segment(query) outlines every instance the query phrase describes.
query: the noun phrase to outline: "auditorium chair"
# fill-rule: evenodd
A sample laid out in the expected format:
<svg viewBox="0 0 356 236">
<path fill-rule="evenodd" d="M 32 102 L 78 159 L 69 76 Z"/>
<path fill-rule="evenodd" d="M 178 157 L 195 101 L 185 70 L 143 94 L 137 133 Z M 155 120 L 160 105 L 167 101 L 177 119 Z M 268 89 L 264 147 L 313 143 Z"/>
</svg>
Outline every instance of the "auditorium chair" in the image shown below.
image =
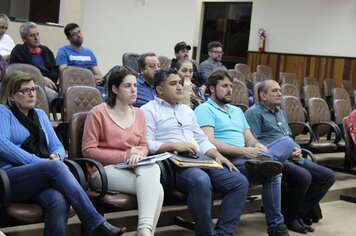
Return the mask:
<svg viewBox="0 0 356 236">
<path fill-rule="evenodd" d="M 317 97 L 321 98 L 320 90 L 319 90 L 317 86 L 311 84 L 309 85 L 304 85 L 303 90 L 304 101 L 305 101 L 304 105 L 307 109 L 308 107 L 308 103 L 309 99 L 314 98 L 312 97 Z"/>
<path fill-rule="evenodd" d="M 332 93 L 333 89 L 337 87 L 335 80 L 332 78 L 327 78 L 323 80 L 323 96 L 329 107 L 330 108 L 332 108 Z"/>
<path fill-rule="evenodd" d="M 331 114 L 328 106 L 325 100 L 321 98 L 311 98 L 308 102 L 308 112 L 309 122 L 314 134 L 316 140 L 329 143 L 332 142 L 337 146 L 337 151 L 343 151 L 345 144 L 342 140 L 342 135 L 340 129 L 336 124 L 336 123 L 331 120 Z M 321 138 L 326 136 L 326 138 Z M 333 133 L 333 138 L 332 136 Z"/>
<path fill-rule="evenodd" d="M 138 73 L 140 72 L 138 63 L 138 59 L 140 55 L 141 54 L 127 52 L 123 54 L 122 59 L 123 66 L 128 67 L 129 67 Z"/>
<path fill-rule="evenodd" d="M 247 88 L 252 90 L 253 89 L 252 82 L 252 77 L 250 67 L 246 64 L 240 63 L 236 63 L 234 67 L 235 70 L 243 75 Z"/>
<path fill-rule="evenodd" d="M 81 85 L 88 86 L 96 88 L 96 84 L 94 74 L 89 69 L 71 66 L 69 66 L 63 70 L 60 77 L 59 81 L 59 85 L 58 98 L 54 99 L 50 107 L 55 120 L 59 120 L 57 114 L 58 110 L 63 116 L 63 98 L 66 91 L 69 87 L 74 86 Z"/>
<path fill-rule="evenodd" d="M 272 68 L 270 66 L 264 65 L 258 65 L 257 64 L 256 71 L 265 75 L 267 79 L 272 79 L 273 81 L 274 77 L 272 72 Z"/>
<path fill-rule="evenodd" d="M 283 96 L 294 96 L 298 98 L 299 100 L 300 98 L 300 92 L 296 86 L 295 85 L 286 83 L 287 84 L 282 84 L 281 87 L 281 92 Z"/>
<path fill-rule="evenodd" d="M 245 80 L 244 75 L 239 72 L 238 72 L 234 69 L 229 69 L 228 72 L 230 76 L 233 80 L 238 80 L 244 83 L 245 83 Z"/>
<path fill-rule="evenodd" d="M 341 80 L 340 87 L 345 89 L 347 90 L 349 95 L 350 95 L 351 102 L 353 103 L 352 105 L 354 105 L 354 102 L 353 104 L 354 100 L 353 102 L 354 96 L 354 92 L 355 90 L 352 85 L 352 81 L 348 80 Z"/>
<path fill-rule="evenodd" d="M 316 86 L 318 89 L 320 93 L 320 87 L 319 82 L 316 78 L 312 77 L 304 77 L 303 82 L 303 86 L 312 85 Z"/>
<path fill-rule="evenodd" d="M 249 106 L 249 102 L 248 91 L 246 86 L 242 81 L 236 80 L 233 83 L 232 93 L 231 97 L 231 101 L 230 104 L 240 107 L 244 113 L 248 108 Z"/>
<path fill-rule="evenodd" d="M 158 56 L 158 57 L 160 64 L 160 69 L 166 69 L 170 68 L 171 63 L 171 59 L 165 56 Z"/>
<path fill-rule="evenodd" d="M 39 204 L 26 202 L 13 202 L 11 199 L 11 185 L 8 177 L 5 171 L 0 167 L 0 228 L 30 224 L 40 223 L 44 221 L 44 212 L 42 208 Z M 81 168 L 78 164 L 74 162 L 69 160 L 64 160 L 65 163 L 77 179 L 83 188 L 84 187 L 85 181 L 84 174 Z M 71 207 L 69 218 L 75 215 L 74 211 Z"/>
<path fill-rule="evenodd" d="M 327 142 L 322 142 L 318 139 L 310 126 L 307 121 L 307 114 L 300 101 L 297 97 L 291 96 L 283 96 L 281 102 L 281 109 L 287 114 L 288 123 L 292 133 L 292 136 L 301 147 L 312 151 L 318 153 L 333 152 L 337 150 L 337 145 L 331 141 Z"/>
<path fill-rule="evenodd" d="M 344 136 L 342 126 L 342 122 L 344 118 L 348 116 L 352 111 L 351 103 L 343 99 L 335 99 L 337 100 L 333 100 L 333 110 L 335 123 L 338 125 L 341 131 L 342 135 L 343 138 Z"/>
<path fill-rule="evenodd" d="M 44 90 L 45 90 L 45 83 L 42 75 L 39 69 L 36 67 L 30 64 L 16 63 L 12 63 L 14 64 L 9 64 L 6 69 L 6 73 L 11 73 L 19 70 L 27 73 L 33 76 L 34 80 L 34 82 L 38 85 Z"/>
</svg>

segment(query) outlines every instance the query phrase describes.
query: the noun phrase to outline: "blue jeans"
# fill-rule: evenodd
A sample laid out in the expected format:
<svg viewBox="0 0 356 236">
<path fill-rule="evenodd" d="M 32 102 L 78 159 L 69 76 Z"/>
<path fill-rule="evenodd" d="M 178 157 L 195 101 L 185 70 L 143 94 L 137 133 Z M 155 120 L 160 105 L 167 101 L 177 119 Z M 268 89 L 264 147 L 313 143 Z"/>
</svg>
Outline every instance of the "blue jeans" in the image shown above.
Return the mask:
<svg viewBox="0 0 356 236">
<path fill-rule="evenodd" d="M 47 160 L 39 163 L 23 165 L 6 170 L 9 177 L 11 188 L 11 198 L 13 202 L 32 202 L 40 204 L 44 210 L 45 214 L 45 235 L 66 235 L 67 224 L 69 209 L 69 205 L 72 205 L 78 216 L 84 225 L 90 230 L 95 229 L 105 221 L 104 217 L 97 212 L 87 195 L 64 163 L 60 161 Z"/>
<path fill-rule="evenodd" d="M 315 207 L 333 184 L 335 181 L 335 175 L 333 171 L 309 160 L 304 160 L 303 164 L 287 161 L 284 164 L 283 176 L 282 181 L 286 181 L 286 186 L 282 188 L 282 211 L 286 219 L 286 222 L 291 221 L 304 216 Z"/>
<path fill-rule="evenodd" d="M 231 172 L 226 168 L 222 170 L 212 169 L 188 168 L 184 168 L 176 167 L 176 188 L 180 191 L 187 193 L 187 205 L 196 224 L 195 227 L 195 234 L 203 236 L 228 235 L 233 235 L 238 225 L 245 203 L 249 185 L 247 179 L 240 173 L 235 171 Z M 222 193 L 223 197 L 219 212 L 218 220 L 215 228 L 211 218 L 212 196 L 212 190 Z"/>
<path fill-rule="evenodd" d="M 241 173 L 247 177 L 251 185 L 258 184 L 262 184 L 262 201 L 264 206 L 266 217 L 267 230 L 268 232 L 273 228 L 278 226 L 284 223 L 284 218 L 281 212 L 281 179 L 282 175 L 278 175 L 273 177 L 269 179 L 261 178 L 258 176 L 253 176 L 249 175 L 245 167 L 245 163 L 248 159 L 238 157 L 236 158 L 230 158 L 230 161 L 239 169 Z M 268 151 L 262 154 L 268 156 L 273 160 L 279 161 L 283 163 L 286 161 L 294 149 L 294 141 L 289 138 L 281 138 L 268 145 Z"/>
</svg>

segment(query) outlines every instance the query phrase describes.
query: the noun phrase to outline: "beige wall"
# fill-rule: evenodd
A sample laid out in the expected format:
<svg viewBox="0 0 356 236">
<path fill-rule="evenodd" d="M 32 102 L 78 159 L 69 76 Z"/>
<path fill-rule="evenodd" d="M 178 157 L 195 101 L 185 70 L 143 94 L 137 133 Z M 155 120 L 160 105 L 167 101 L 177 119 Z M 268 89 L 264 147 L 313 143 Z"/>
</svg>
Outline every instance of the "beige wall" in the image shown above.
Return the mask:
<svg viewBox="0 0 356 236">
<path fill-rule="evenodd" d="M 84 45 L 94 51 L 98 59 L 99 66 L 104 73 L 114 65 L 122 63 L 122 54 L 126 52 L 132 52 L 143 53 L 149 51 L 170 57 L 174 57 L 173 48 L 175 43 L 183 40 L 190 44 L 199 48 L 204 2 L 217 1 L 213 0 L 115 0 L 61 0 L 60 24 L 64 25 L 70 22 L 76 22 L 81 25 L 84 36 Z M 258 38 L 257 30 L 262 26 L 267 32 L 267 51 L 302 54 L 345 56 L 356 57 L 356 0 L 343 0 L 341 5 L 339 0 L 253 0 L 253 6 L 249 50 L 256 51 Z M 56 53 L 58 48 L 67 43 L 62 27 L 40 25 L 42 43 L 48 46 Z M 19 23 L 11 22 L 8 32 L 17 43 L 21 42 L 18 32 Z M 234 2 L 238 0 L 224 0 Z"/>
</svg>

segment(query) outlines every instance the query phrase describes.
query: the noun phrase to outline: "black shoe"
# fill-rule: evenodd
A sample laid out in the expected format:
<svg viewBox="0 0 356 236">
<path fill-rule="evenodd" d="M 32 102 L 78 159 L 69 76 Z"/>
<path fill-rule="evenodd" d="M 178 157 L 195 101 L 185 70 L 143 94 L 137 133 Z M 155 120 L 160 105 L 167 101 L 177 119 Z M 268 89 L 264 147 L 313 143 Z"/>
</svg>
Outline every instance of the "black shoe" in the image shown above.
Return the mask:
<svg viewBox="0 0 356 236">
<path fill-rule="evenodd" d="M 286 224 L 288 229 L 292 231 L 297 232 L 303 234 L 307 234 L 308 232 L 308 230 L 301 224 L 300 224 L 298 220 L 294 220 L 292 221 L 291 221 Z"/>
<path fill-rule="evenodd" d="M 302 219 L 304 223 L 305 224 L 309 226 L 311 226 L 313 224 L 313 220 L 309 218 L 302 218 Z"/>
<path fill-rule="evenodd" d="M 108 222 L 106 221 L 98 227 L 95 231 L 99 231 L 105 233 L 109 236 L 119 236 L 126 232 L 126 228 L 124 227 L 122 228 L 114 226 Z"/>
<path fill-rule="evenodd" d="M 282 224 L 284 225 L 280 225 L 276 227 L 272 228 L 268 234 L 270 236 L 289 236 L 289 235 L 286 225 Z"/>
<path fill-rule="evenodd" d="M 304 220 L 300 218 L 299 220 L 298 218 L 298 222 L 309 232 L 313 232 L 316 230 L 314 228 L 309 225 L 305 224 Z"/>
<path fill-rule="evenodd" d="M 283 167 L 283 166 L 280 162 L 271 160 L 267 158 L 263 157 L 264 158 L 250 159 L 245 162 L 245 166 L 249 174 L 249 175 L 256 176 L 260 176 L 265 178 L 269 178 L 277 175 L 281 173 L 282 173 Z"/>
</svg>

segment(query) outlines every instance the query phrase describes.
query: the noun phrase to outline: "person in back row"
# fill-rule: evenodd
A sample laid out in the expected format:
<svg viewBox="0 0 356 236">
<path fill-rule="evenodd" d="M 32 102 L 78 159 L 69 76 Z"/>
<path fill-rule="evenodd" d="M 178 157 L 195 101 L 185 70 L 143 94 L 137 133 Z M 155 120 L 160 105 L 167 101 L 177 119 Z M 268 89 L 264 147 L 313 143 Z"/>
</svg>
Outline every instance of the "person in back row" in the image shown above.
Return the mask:
<svg viewBox="0 0 356 236">
<path fill-rule="evenodd" d="M 15 46 L 15 44 L 13 40 L 6 32 L 8 28 L 10 20 L 8 16 L 4 14 L 0 14 L 0 55 L 6 60 L 8 60 L 10 56 L 12 50 Z"/>
<path fill-rule="evenodd" d="M 155 53 L 149 52 L 141 55 L 138 59 L 138 64 L 140 73 L 138 74 L 137 79 L 137 99 L 134 105 L 136 107 L 140 107 L 150 101 L 154 99 L 154 97 L 156 94 L 155 89 L 153 88 L 155 72 L 160 69 L 160 63 Z"/>
<path fill-rule="evenodd" d="M 68 66 L 75 66 L 88 69 L 92 71 L 94 75 L 96 82 L 97 87 L 103 95 L 105 92 L 105 82 L 102 75 L 97 63 L 97 59 L 94 54 L 92 50 L 82 46 L 83 42 L 83 36 L 80 27 L 75 23 L 69 23 L 64 27 L 64 32 L 70 44 L 59 48 L 57 54 L 56 59 L 56 63 L 58 67 L 59 65 L 59 70 L 62 71 Z"/>
<path fill-rule="evenodd" d="M 286 219 L 286 224 L 288 229 L 301 233 L 313 232 L 315 230 L 307 224 L 312 224 L 311 219 L 307 219 L 307 215 L 318 203 L 328 191 L 335 181 L 335 175 L 332 170 L 306 159 L 301 156 L 301 147 L 294 141 L 295 149 L 288 160 L 283 163 L 284 167 L 282 180 L 286 182 L 287 186 L 282 188 L 282 211 Z M 245 112 L 245 116 L 255 137 L 262 143 L 267 145 L 278 139 L 285 137 L 291 137 L 292 133 L 289 127 L 287 116 L 279 107 L 281 103 L 281 89 L 278 83 L 273 80 L 268 80 L 262 82 L 257 85 L 257 90 L 259 101 L 251 107 Z"/>
<path fill-rule="evenodd" d="M 47 95 L 50 102 L 58 96 L 57 89 L 57 83 L 60 75 L 58 68 L 55 63 L 55 59 L 52 51 L 48 47 L 41 45 L 40 38 L 40 34 L 38 25 L 32 22 L 24 22 L 19 28 L 19 32 L 21 37 L 23 41 L 23 44 L 17 44 L 13 49 L 10 56 L 10 64 L 15 63 L 19 63 L 30 64 L 37 67 L 40 71 L 44 79 L 45 87 L 45 91 Z"/>
<path fill-rule="evenodd" d="M 213 71 L 217 69 L 223 69 L 227 70 L 227 68 L 221 63 L 222 57 L 224 53 L 223 50 L 223 46 L 220 42 L 216 41 L 213 41 L 208 44 L 208 52 L 209 58 L 204 61 L 200 63 L 199 68 L 200 75 L 201 75 L 206 85 L 207 83 L 208 78 Z"/>
<path fill-rule="evenodd" d="M 198 123 L 211 142 L 217 147 L 217 150 L 227 157 L 240 171 L 244 175 L 249 179 L 251 185 L 258 184 L 262 184 L 262 199 L 266 216 L 267 229 L 269 236 L 287 236 L 288 232 L 284 223 L 284 218 L 281 212 L 281 194 L 280 190 L 281 184 L 281 174 L 269 176 L 262 173 L 266 171 L 262 166 L 258 171 L 252 172 L 246 169 L 248 165 L 247 161 L 252 158 L 260 158 L 263 160 L 272 160 L 279 161 L 280 171 L 282 171 L 282 163 L 289 157 L 293 150 L 293 140 L 289 138 L 282 138 L 266 146 L 256 140 L 252 134 L 243 113 L 241 109 L 230 104 L 232 91 L 232 79 L 227 71 L 219 69 L 215 71 L 209 76 L 207 87 L 210 97 L 208 101 L 198 106 L 195 110 Z"/>
</svg>

